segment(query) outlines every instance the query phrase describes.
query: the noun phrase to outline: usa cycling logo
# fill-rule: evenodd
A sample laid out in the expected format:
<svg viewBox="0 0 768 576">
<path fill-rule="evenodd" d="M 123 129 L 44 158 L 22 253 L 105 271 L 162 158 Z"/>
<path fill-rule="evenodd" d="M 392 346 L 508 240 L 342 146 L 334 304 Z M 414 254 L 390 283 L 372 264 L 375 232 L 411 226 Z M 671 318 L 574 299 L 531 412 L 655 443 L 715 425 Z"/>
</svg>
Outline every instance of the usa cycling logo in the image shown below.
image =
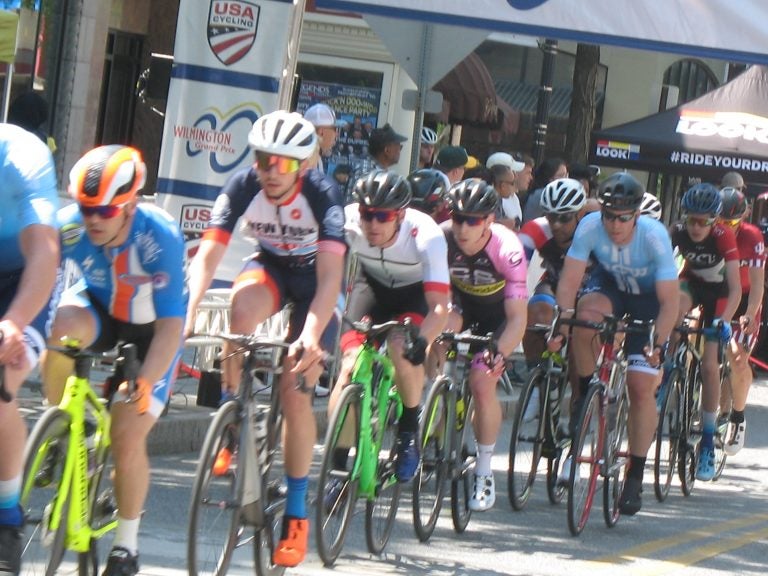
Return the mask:
<svg viewBox="0 0 768 576">
<path fill-rule="evenodd" d="M 530 10 L 538 7 L 546 3 L 549 0 L 507 0 L 508 4 L 512 7 L 519 10 Z"/>
<path fill-rule="evenodd" d="M 255 42 L 258 26 L 260 7 L 250 2 L 213 0 L 210 6 L 207 28 L 208 43 L 213 53 L 219 61 L 228 66 L 237 62 L 247 55 Z"/>
<path fill-rule="evenodd" d="M 185 150 L 188 157 L 192 158 L 207 152 L 211 169 L 218 173 L 225 173 L 235 168 L 245 159 L 249 152 L 247 141 L 247 135 L 253 124 L 260 116 L 260 107 L 254 103 L 243 103 L 228 111 L 223 111 L 213 106 L 205 109 L 201 115 L 190 125 L 174 125 L 174 137 L 178 140 L 186 141 Z"/>
</svg>

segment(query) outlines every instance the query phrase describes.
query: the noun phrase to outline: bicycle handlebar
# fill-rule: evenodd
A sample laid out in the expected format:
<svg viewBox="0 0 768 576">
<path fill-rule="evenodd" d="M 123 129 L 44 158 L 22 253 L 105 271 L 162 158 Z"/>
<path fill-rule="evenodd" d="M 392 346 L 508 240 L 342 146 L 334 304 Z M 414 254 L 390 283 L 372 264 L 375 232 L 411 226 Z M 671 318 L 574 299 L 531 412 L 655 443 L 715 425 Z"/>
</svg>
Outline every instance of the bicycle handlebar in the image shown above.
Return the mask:
<svg viewBox="0 0 768 576">
<path fill-rule="evenodd" d="M 193 333 L 188 338 L 206 338 L 222 340 L 237 345 L 243 350 L 254 351 L 266 348 L 274 348 L 287 349 L 291 346 L 282 339 L 271 338 L 252 334 L 218 333 L 214 334 L 200 333 Z"/>
</svg>

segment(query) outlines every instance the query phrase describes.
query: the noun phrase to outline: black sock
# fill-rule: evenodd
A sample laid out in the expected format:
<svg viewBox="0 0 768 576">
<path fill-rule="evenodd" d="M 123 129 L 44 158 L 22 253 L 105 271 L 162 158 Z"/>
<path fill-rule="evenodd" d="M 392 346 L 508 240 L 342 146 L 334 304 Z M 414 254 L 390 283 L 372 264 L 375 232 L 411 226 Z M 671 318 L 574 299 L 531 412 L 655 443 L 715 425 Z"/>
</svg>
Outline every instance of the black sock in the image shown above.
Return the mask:
<svg viewBox="0 0 768 576">
<path fill-rule="evenodd" d="M 412 432 L 414 433 L 418 431 L 419 407 L 418 405 L 411 408 L 404 406 L 402 415 L 399 421 L 399 432 Z"/>
<path fill-rule="evenodd" d="M 731 413 L 730 418 L 730 422 L 737 424 L 743 423 L 745 420 L 744 411 L 738 411 L 734 409 Z"/>
<path fill-rule="evenodd" d="M 589 385 L 592 379 L 592 375 L 587 376 L 581 376 L 578 378 L 579 386 L 579 394 L 580 398 L 585 398 L 589 387 Z"/>
<path fill-rule="evenodd" d="M 630 455 L 630 465 L 628 473 L 628 477 L 636 479 L 642 481 L 643 477 L 646 460 L 646 456 L 640 456 Z"/>
</svg>

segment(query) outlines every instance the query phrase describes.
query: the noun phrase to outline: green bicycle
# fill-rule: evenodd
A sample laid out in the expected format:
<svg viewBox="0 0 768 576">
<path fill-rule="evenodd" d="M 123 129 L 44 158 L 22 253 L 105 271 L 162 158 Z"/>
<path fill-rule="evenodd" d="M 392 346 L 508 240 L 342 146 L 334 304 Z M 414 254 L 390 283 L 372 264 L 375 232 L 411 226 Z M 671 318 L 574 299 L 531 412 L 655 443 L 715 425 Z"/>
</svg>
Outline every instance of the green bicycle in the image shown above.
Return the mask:
<svg viewBox="0 0 768 576">
<path fill-rule="evenodd" d="M 394 329 L 404 329 L 408 347 L 416 329 L 407 321 L 390 321 L 379 325 L 357 322 L 351 326 L 366 339 L 357 356 L 350 383 L 342 392 L 329 423 L 324 444 L 324 454 L 319 478 L 316 514 L 316 538 L 319 554 L 325 566 L 331 566 L 339 556 L 358 496 L 366 497 L 365 533 L 368 551 L 380 555 L 389 540 L 398 508 L 401 486 L 395 474 L 396 438 L 398 421 L 402 413 L 402 402 L 394 383 L 394 366 L 384 351 L 379 351 L 375 340 Z M 334 460 L 337 450 L 349 449 L 346 468 L 338 469 Z"/>
<path fill-rule="evenodd" d="M 48 409 L 36 424 L 25 448 L 21 501 L 25 514 L 26 532 L 22 558 L 22 574 L 44 574 L 48 576 L 63 573 L 66 551 L 77 554 L 77 572 L 82 576 L 97 576 L 100 563 L 106 558 L 107 546 L 99 554 L 97 542 L 117 526 L 117 512 L 112 489 L 112 465 L 110 455 L 110 416 L 106 400 L 98 397 L 89 384 L 92 359 L 102 354 L 80 349 L 78 342 L 66 341 L 64 346 L 48 348 L 75 360 L 74 374 L 68 377 L 60 404 Z M 134 381 L 139 371 L 135 345 L 127 344 L 120 347 L 119 356 L 115 362 L 115 374 L 121 374 L 120 380 Z"/>
</svg>

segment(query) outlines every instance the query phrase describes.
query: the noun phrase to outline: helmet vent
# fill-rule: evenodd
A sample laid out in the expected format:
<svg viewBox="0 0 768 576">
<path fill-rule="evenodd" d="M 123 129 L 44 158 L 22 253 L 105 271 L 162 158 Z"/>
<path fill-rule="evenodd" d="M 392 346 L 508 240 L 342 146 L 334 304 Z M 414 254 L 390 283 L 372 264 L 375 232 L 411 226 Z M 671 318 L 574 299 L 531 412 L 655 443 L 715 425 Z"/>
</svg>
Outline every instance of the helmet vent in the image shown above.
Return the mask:
<svg viewBox="0 0 768 576">
<path fill-rule="evenodd" d="M 102 176 L 106 163 L 106 159 L 95 163 L 88 167 L 84 178 L 83 187 L 83 193 L 89 197 L 95 197 L 98 195 Z"/>
</svg>

